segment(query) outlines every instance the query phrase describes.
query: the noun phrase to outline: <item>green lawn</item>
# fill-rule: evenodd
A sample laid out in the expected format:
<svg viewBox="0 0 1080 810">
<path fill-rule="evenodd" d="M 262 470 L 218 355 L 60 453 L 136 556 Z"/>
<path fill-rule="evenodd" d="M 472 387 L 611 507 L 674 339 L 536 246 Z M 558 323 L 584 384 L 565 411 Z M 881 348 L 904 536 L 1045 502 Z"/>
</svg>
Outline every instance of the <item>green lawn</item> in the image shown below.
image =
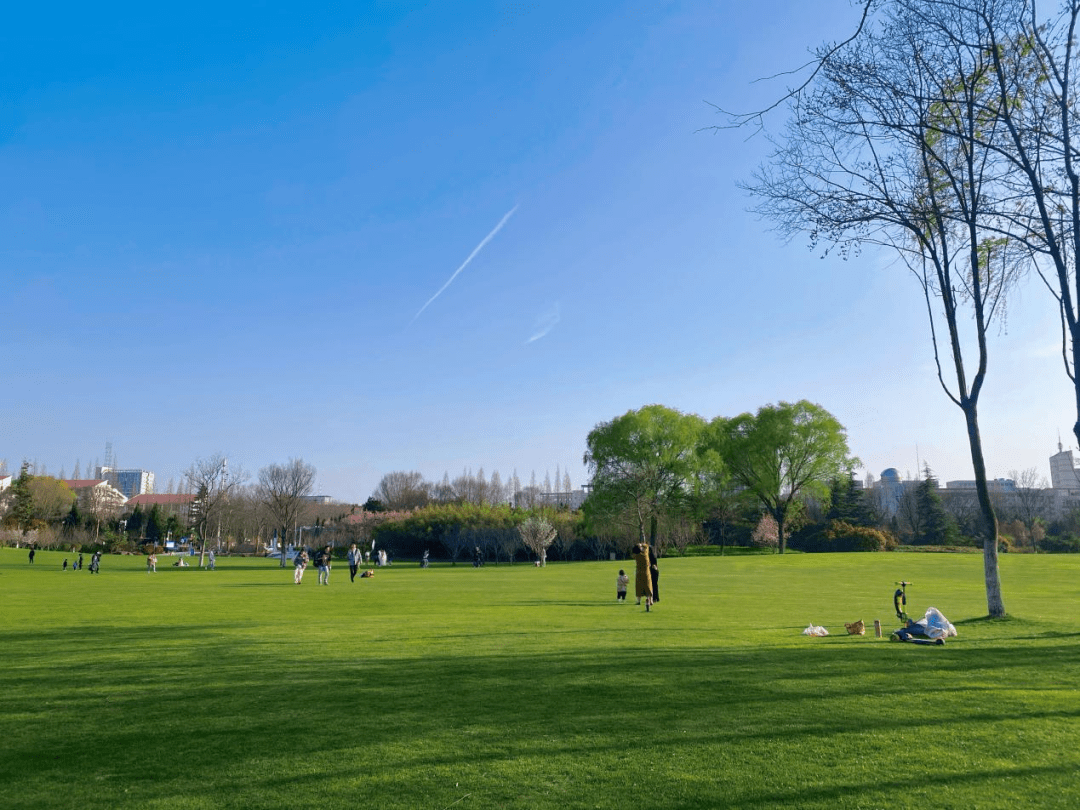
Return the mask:
<svg viewBox="0 0 1080 810">
<path fill-rule="evenodd" d="M 157 576 L 146 575 L 143 558 L 105 556 L 100 575 L 59 570 L 64 554 L 43 551 L 30 567 L 24 550 L 0 549 L 0 806 L 6 808 L 587 808 L 999 808 L 1080 806 L 1080 556 L 1004 555 L 1001 564 L 1009 620 L 987 622 L 979 554 L 784 555 L 662 560 L 661 602 L 652 612 L 613 600 L 618 563 L 551 564 L 546 568 L 399 565 L 350 585 L 346 565 L 336 565 L 330 587 L 318 587 L 313 568 L 300 586 L 268 560 L 218 558 L 218 571 L 173 570 L 164 556 Z M 873 618 L 892 630 L 892 583 L 908 578 L 912 613 L 935 605 L 956 624 L 960 635 L 943 648 L 896 644 L 873 638 Z M 862 618 L 870 629 L 866 637 L 844 636 L 843 623 Z M 835 633 L 819 640 L 800 635 L 810 621 Z"/>
</svg>

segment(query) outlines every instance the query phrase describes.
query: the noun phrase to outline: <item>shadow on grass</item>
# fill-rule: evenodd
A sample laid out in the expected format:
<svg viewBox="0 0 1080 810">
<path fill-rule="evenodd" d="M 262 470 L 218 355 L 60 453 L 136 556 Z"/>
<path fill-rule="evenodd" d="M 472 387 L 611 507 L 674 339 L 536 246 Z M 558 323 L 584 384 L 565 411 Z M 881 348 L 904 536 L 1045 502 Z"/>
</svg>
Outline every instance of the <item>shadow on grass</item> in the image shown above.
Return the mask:
<svg viewBox="0 0 1080 810">
<path fill-rule="evenodd" d="M 247 635 L 238 623 L 227 621 L 125 628 L 77 627 L 0 633 L 5 665 L 0 671 L 0 780 L 12 787 L 4 804 L 11 808 L 181 806 L 377 806 L 405 784 L 427 785 L 433 774 L 459 774 L 477 782 L 496 777 L 518 793 L 532 789 L 522 773 L 534 767 L 594 786 L 594 799 L 622 794 L 631 752 L 654 764 L 669 787 L 685 797 L 651 802 L 652 807 L 827 805 L 871 790 L 876 796 L 912 787 L 895 753 L 911 744 L 945 746 L 962 759 L 997 758 L 1005 745 L 1012 763 L 1007 770 L 959 766 L 941 778 L 944 786 L 997 785 L 999 779 L 1036 779 L 1052 770 L 1046 758 L 1061 758 L 1061 728 L 1077 728 L 1080 651 L 1069 633 L 1032 645 L 923 648 L 881 642 L 772 647 L 718 645 L 714 648 L 665 647 L 662 633 L 640 632 L 634 644 L 594 642 L 552 652 L 515 652 L 531 633 L 505 634 L 506 650 L 480 652 L 467 634 L 448 635 L 453 652 L 407 656 L 343 631 L 332 638 L 308 638 L 296 621 L 278 637 Z M 334 793 L 357 761 L 379 765 L 347 794 Z M 825 756 L 843 778 L 809 779 L 805 774 Z M 490 793 L 475 806 L 528 806 L 495 800 Z M 1008 738 L 1013 727 L 1029 734 L 1020 745 Z M 581 806 L 570 788 L 562 806 Z M 180 763 L 175 772 L 150 763 Z M 769 779 L 746 778 L 756 768 Z M 75 787 L 92 778 L 92 791 Z"/>
</svg>

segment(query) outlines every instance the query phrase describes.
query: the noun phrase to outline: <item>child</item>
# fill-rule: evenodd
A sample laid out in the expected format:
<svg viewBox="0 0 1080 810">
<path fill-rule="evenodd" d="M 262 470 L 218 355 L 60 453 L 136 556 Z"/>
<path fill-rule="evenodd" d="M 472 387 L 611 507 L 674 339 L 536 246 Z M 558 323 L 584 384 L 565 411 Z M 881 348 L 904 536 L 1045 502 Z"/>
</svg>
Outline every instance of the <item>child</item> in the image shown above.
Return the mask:
<svg viewBox="0 0 1080 810">
<path fill-rule="evenodd" d="M 629 578 L 624 570 L 620 569 L 617 579 L 617 602 L 625 602 L 629 582 Z"/>
</svg>

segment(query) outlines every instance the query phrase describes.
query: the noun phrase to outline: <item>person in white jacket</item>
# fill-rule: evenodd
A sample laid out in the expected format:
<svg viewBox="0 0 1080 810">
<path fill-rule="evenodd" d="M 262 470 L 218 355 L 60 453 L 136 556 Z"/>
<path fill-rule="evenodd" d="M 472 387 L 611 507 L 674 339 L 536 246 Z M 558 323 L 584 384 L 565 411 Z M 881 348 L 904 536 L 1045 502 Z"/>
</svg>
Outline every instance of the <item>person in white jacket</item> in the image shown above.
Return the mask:
<svg viewBox="0 0 1080 810">
<path fill-rule="evenodd" d="M 354 543 L 350 545 L 347 556 L 350 572 L 350 582 L 354 581 L 360 567 L 363 563 L 363 552 L 358 549 L 357 545 Z"/>
</svg>

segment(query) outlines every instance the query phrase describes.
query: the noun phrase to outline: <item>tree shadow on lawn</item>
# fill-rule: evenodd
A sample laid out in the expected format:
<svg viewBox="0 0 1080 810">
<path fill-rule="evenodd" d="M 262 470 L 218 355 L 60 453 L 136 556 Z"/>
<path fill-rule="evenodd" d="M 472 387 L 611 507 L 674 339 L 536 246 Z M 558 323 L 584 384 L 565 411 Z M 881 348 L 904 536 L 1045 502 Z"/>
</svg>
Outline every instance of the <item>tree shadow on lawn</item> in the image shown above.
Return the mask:
<svg viewBox="0 0 1080 810">
<path fill-rule="evenodd" d="M 1080 682 L 1080 651 L 1067 634 L 1057 641 L 1008 646 L 926 648 L 880 642 L 769 646 L 665 647 L 663 632 L 638 631 L 628 646 L 625 635 L 547 652 L 475 652 L 464 636 L 456 652 L 407 656 L 384 654 L 387 647 L 343 639 L 304 641 L 238 634 L 233 622 L 122 628 L 78 627 L 0 633 L 7 666 L 0 668 L 0 694 L 6 695 L 0 723 L 0 773 L 27 807 L 50 807 L 49 792 L 99 771 L 110 775 L 85 805 L 107 807 L 204 796 L 209 803 L 226 786 L 218 774 L 227 763 L 235 802 L 246 791 L 270 790 L 287 807 L 317 779 L 339 778 L 350 757 L 361 757 L 404 779 L 421 779 L 432 770 L 476 774 L 522 762 L 574 763 L 597 781 L 628 756 L 627 740 L 656 761 L 694 762 L 701 752 L 742 751 L 774 762 L 767 789 L 754 780 L 715 800 L 764 807 L 793 801 L 841 799 L 864 790 L 899 790 L 907 780 L 879 778 L 897 769 L 895 739 L 945 734 L 969 756 L 999 757 L 1001 724 L 1024 724 L 1034 740 L 1080 717 L 1076 687 L 1052 688 L 1045 677 L 1048 661 L 1065 684 Z M 808 793 L 786 785 L 802 758 L 849 750 L 852 736 L 866 742 L 864 764 L 877 770 L 850 784 L 819 784 Z M 1035 745 L 1009 751 L 1015 768 L 948 774 L 949 784 L 1041 774 L 1043 751 Z M 208 774 L 205 785 L 146 766 L 148 761 L 181 761 L 183 773 Z M 304 764 L 304 776 L 280 776 L 296 757 Z M 727 784 L 718 764 L 712 785 Z"/>
</svg>

